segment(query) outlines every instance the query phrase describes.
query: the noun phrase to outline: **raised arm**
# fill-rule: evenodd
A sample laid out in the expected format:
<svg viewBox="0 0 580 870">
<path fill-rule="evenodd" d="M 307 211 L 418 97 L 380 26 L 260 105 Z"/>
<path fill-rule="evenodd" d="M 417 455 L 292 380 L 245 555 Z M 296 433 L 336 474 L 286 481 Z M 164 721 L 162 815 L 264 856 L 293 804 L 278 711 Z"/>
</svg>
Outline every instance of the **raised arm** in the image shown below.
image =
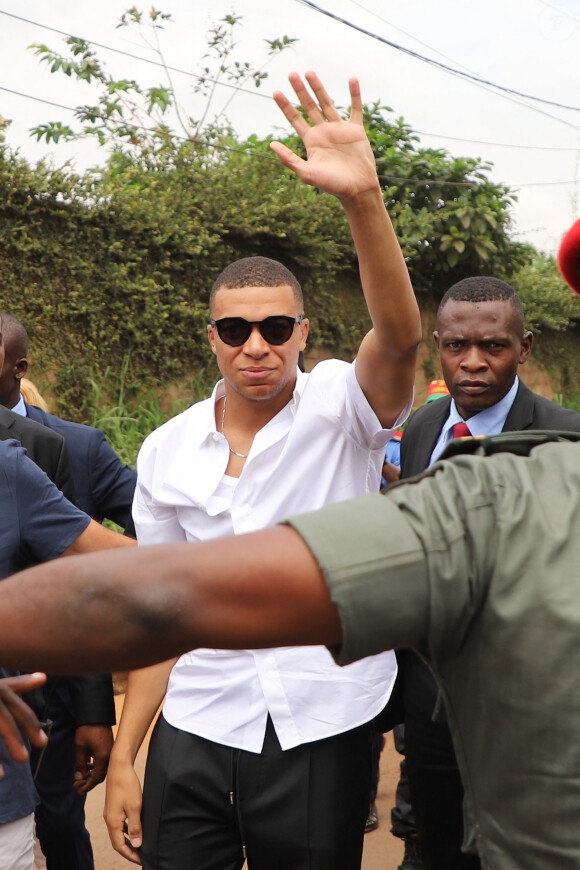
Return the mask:
<svg viewBox="0 0 580 870">
<path fill-rule="evenodd" d="M 273 98 L 305 144 L 307 156 L 305 161 L 281 143 L 275 141 L 271 146 L 283 164 L 292 169 L 301 180 L 335 196 L 341 201 L 347 217 L 357 252 L 362 286 L 373 327 L 361 343 L 356 364 L 357 379 L 383 426 L 390 427 L 408 402 L 413 388 L 417 347 L 421 338 L 420 317 L 404 259 L 383 201 L 372 150 L 363 125 L 363 107 L 358 80 L 352 78 L 349 82 L 352 109 L 349 120 L 342 120 L 316 73 L 308 72 L 306 78 L 316 97 L 315 101 L 298 74 L 292 73 L 289 79 L 310 124 L 280 91 Z"/>
</svg>

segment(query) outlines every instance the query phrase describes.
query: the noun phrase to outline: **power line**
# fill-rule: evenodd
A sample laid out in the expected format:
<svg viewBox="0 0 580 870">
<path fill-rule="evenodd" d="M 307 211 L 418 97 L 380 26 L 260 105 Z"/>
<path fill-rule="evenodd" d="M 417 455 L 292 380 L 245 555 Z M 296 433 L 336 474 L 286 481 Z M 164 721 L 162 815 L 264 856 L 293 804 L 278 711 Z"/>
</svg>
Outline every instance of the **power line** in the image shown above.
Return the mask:
<svg viewBox="0 0 580 870">
<path fill-rule="evenodd" d="M 572 153 L 580 152 L 580 147 L 547 146 L 537 145 L 522 145 L 510 143 L 500 143 L 446 135 L 427 132 L 413 129 L 413 132 L 423 136 L 440 139 L 479 145 L 490 147 L 497 147 L 521 150 L 535 150 Z"/>
<path fill-rule="evenodd" d="M 379 174 L 379 179 L 415 184 L 438 184 L 470 187 L 477 186 L 479 182 L 458 182 L 435 178 L 421 179 Z M 577 149 L 556 148 L 540 146 L 521 146 L 497 143 L 478 142 L 477 140 L 462 139 L 455 137 L 441 136 L 420 131 L 413 131 L 421 135 L 485 145 L 498 145 L 502 147 L 527 148 L 560 151 L 576 151 Z M 1 86 L 0 90 L 11 94 L 20 97 L 61 109 L 73 113 L 77 112 L 77 107 L 68 106 Z M 237 149 L 202 140 L 197 140 L 208 147 L 227 152 L 245 154 L 255 159 L 274 159 L 267 155 L 261 155 L 249 152 L 245 149 Z M 577 180 L 569 181 L 543 182 L 532 182 L 508 185 L 515 188 L 535 186 L 543 186 L 576 184 Z M 138 130 L 147 131 L 151 129 L 142 125 L 119 121 L 118 126 L 130 126 Z M 190 138 L 171 133 L 172 138 L 182 142 L 193 141 Z M 110 118 L 108 123 L 114 123 Z"/>
<path fill-rule="evenodd" d="M 68 111 L 75 112 L 76 108 L 71 107 L 28 94 L 21 92 L 2 86 L 0 86 L 0 90 L 16 96 L 24 98 Z"/>
<path fill-rule="evenodd" d="M 333 13 L 318 6 L 310 0 L 298 0 L 296 1 L 359 32 L 408 55 L 450 73 L 498 90 L 510 94 L 547 105 L 571 111 L 580 112 L 580 107 L 567 105 L 554 101 L 548 100 L 521 92 L 492 82 L 470 73 L 449 66 L 396 43 L 357 25 Z"/>
<path fill-rule="evenodd" d="M 505 143 L 493 142 L 433 133 L 426 131 L 417 130 L 413 129 L 413 133 L 423 136 L 432 138 L 479 145 L 487 147 L 499 147 L 520 150 L 535 150 L 570 153 L 576 153 L 580 148 L 574 147 L 531 145 L 523 145 L 511 143 Z M 76 112 L 78 107 L 73 107 L 54 102 L 40 97 L 11 89 L 4 86 L 0 86 L 0 90 L 10 94 L 71 112 Z M 183 141 L 188 141 L 186 137 L 175 136 Z"/>
<path fill-rule="evenodd" d="M 530 105 L 524 98 L 502 91 L 495 91 L 493 85 L 486 85 L 477 80 L 477 74 L 463 64 L 459 64 L 466 72 L 472 74 L 472 79 L 471 83 L 476 87 L 500 97 L 519 106 L 541 115 L 573 129 L 576 130 L 580 129 L 578 126 L 535 105 Z M 457 66 L 457 61 L 451 58 L 437 49 L 423 42 L 413 35 L 403 30 L 390 22 L 386 19 L 369 10 L 356 0 L 351 0 L 352 3 L 377 18 L 384 23 L 407 36 L 414 41 L 426 47 L 450 61 Z M 443 69 L 449 69 L 450 74 L 453 75 L 452 69 L 441 65 Z M 433 62 L 428 58 L 423 59 L 428 63 Z M 462 75 L 458 70 L 457 75 Z M 417 57 L 423 58 L 422 54 Z"/>
<path fill-rule="evenodd" d="M 374 11 L 369 9 L 357 0 L 349 0 L 352 4 L 377 19 L 391 28 L 401 33 L 420 45 L 426 48 L 444 58 L 455 66 L 459 66 L 465 71 L 472 74 L 473 76 L 477 76 L 476 72 L 433 46 L 424 42 L 411 33 L 399 27 Z M 531 106 L 527 103 L 522 98 L 513 96 L 509 94 L 500 92 L 499 96 L 504 99 L 542 115 L 551 119 L 572 127 L 578 129 L 564 120 L 545 111 L 535 106 Z M 493 93 L 497 95 L 492 87 L 473 81 L 474 85 L 489 93 Z"/>
<path fill-rule="evenodd" d="M 219 86 L 247 94 L 267 99 L 271 99 L 270 95 L 256 90 L 249 90 L 220 80 L 198 75 L 186 70 L 171 66 L 160 61 L 138 55 L 91 40 L 80 37 L 41 23 L 0 9 L 0 14 L 60 35 L 69 38 L 78 39 L 91 45 L 123 56 L 189 77 L 201 82 L 214 83 Z"/>
<path fill-rule="evenodd" d="M 15 14 L 0 9 L 0 14 L 49 31 L 68 38 L 80 39 L 97 47 L 132 59 L 158 67 L 166 71 L 174 72 L 194 79 L 198 81 L 206 81 L 209 83 L 214 83 L 218 86 L 265 99 L 270 99 L 270 95 L 256 90 L 248 90 L 239 86 L 227 83 L 220 80 L 203 77 L 182 69 L 145 57 L 101 43 L 75 36 L 67 32 Z M 532 97 L 517 92 L 492 83 L 480 78 L 473 74 L 465 73 L 426 57 L 389 41 L 329 12 L 320 8 L 313 3 L 306 0 L 297 0 L 323 14 L 335 19 L 340 22 L 397 49 L 409 54 L 428 63 L 438 66 L 451 73 L 470 78 L 473 82 L 487 90 L 489 87 L 498 89 L 506 94 L 511 94 L 538 101 L 548 103 L 552 105 L 560 106 L 558 103 L 551 103 L 540 98 Z M 571 124 L 562 119 L 546 113 L 542 113 L 549 117 L 575 129 L 579 128 L 575 125 Z M 579 112 L 580 108 L 561 106 Z M 360 3 L 356 3 L 356 0 L 351 0 L 361 8 L 365 8 Z M 390 23 L 385 19 L 375 16 L 386 23 Z M 442 56 L 447 57 L 444 53 Z M 425 44 L 418 40 L 421 44 Z"/>
<path fill-rule="evenodd" d="M 0 14 L 49 31 L 68 38 L 80 39 L 102 49 L 146 63 L 202 81 L 213 82 L 220 86 L 253 96 L 257 96 L 266 99 L 271 99 L 271 95 L 254 90 L 248 90 L 226 82 L 203 77 L 182 69 L 165 64 L 161 62 L 106 45 L 79 37 L 61 30 L 0 9 Z M 413 52 L 361 28 L 341 18 L 318 7 L 307 0 L 297 0 L 314 9 L 364 33 L 395 48 L 399 49 L 427 62 L 435 64 L 450 72 L 456 72 L 451 68 Z M 575 152 L 575 148 L 560 148 L 548 146 L 516 145 L 516 144 L 487 142 L 460 137 L 446 136 L 416 131 L 422 135 L 431 136 L 435 138 L 447 139 L 451 141 L 461 141 L 469 143 L 509 148 L 520 148 L 528 150 L 545 150 Z M 0 89 L 30 99 L 36 99 L 40 102 L 70 111 L 75 111 L 69 107 L 64 106 L 14 91 L 7 88 Z M 400 29 L 375 13 L 370 13 L 382 21 L 414 39 L 412 35 Z M 485 81 L 474 75 L 469 77 L 480 84 Z M 365 11 L 371 12 L 355 0 L 351 1 Z M 427 47 L 432 48 L 425 43 L 416 40 Z M 579 129 L 574 125 L 569 125 L 575 129 Z M 562 119 L 555 119 L 567 124 Z M 492 87 L 501 88 L 490 83 Z M 533 100 L 541 98 L 528 97 Z M 457 71 L 460 76 L 464 73 Z"/>
</svg>

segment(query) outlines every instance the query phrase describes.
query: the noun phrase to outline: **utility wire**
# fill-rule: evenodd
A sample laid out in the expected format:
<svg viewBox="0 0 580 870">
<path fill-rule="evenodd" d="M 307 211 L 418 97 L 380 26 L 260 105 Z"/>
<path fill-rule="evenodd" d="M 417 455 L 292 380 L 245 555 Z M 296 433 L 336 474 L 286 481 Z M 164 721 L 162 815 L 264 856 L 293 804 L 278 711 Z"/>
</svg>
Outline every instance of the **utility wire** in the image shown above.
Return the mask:
<svg viewBox="0 0 580 870">
<path fill-rule="evenodd" d="M 498 90 L 510 94 L 547 105 L 571 111 L 580 112 L 580 107 L 567 105 L 527 94 L 492 82 L 475 75 L 450 66 L 416 52 L 357 25 L 329 11 L 322 8 L 309 0 L 298 0 L 296 1 L 359 32 L 408 55 L 422 61 L 435 66 L 445 71 L 465 78 L 475 82 Z"/>
<path fill-rule="evenodd" d="M 559 152 L 576 153 L 580 151 L 580 147 L 549 146 L 535 145 L 522 145 L 510 143 L 505 143 L 493 142 L 433 133 L 413 129 L 413 132 L 419 135 L 433 138 L 485 146 L 488 147 L 497 147 L 521 150 L 535 150 Z"/>
<path fill-rule="evenodd" d="M 349 0 L 352 4 L 377 19 L 391 28 L 401 33 L 415 42 L 444 58 L 456 67 L 459 66 L 466 72 L 471 74 L 477 76 L 476 72 L 433 46 L 419 39 L 411 33 L 399 27 L 380 15 L 366 7 L 357 0 Z M 500 92 L 499 96 L 508 101 L 528 109 L 551 119 L 572 127 L 577 130 L 579 128 L 543 110 L 536 106 L 530 106 L 524 99 Z M 498 94 L 494 91 L 493 87 L 487 86 L 474 81 L 473 84 L 481 89 L 497 96 Z"/>
<path fill-rule="evenodd" d="M 28 94 L 21 92 L 2 86 L 0 86 L 0 90 L 11 94 L 20 97 L 32 100 L 40 103 L 72 112 L 76 112 L 76 108 L 71 107 Z"/>
<path fill-rule="evenodd" d="M 208 76 L 201 76 L 185 70 L 168 65 L 156 60 L 138 55 L 91 40 L 85 39 L 41 23 L 0 9 L 0 14 L 49 31 L 68 38 L 79 39 L 93 46 L 136 60 L 187 76 L 196 80 L 215 84 L 233 90 L 267 99 L 271 99 L 270 95 L 260 91 L 241 88 L 237 85 L 228 83 Z"/>
<path fill-rule="evenodd" d="M 246 94 L 260 97 L 264 99 L 271 99 L 270 95 L 256 90 L 248 90 L 232 84 L 218 80 L 202 77 L 188 71 L 177 68 L 152 59 L 133 54 L 129 52 L 111 47 L 101 43 L 90 41 L 91 44 L 102 49 L 146 63 L 193 78 L 199 81 L 204 80 L 208 82 L 214 82 L 218 85 L 232 90 L 241 92 Z M 83 39 L 83 41 L 89 42 L 81 37 L 76 37 L 71 34 L 61 30 L 21 16 L 0 9 L 0 14 L 49 31 L 68 38 Z M 414 53 L 402 47 L 388 41 L 370 32 L 364 30 L 333 14 L 321 9 L 314 4 L 306 1 L 308 0 L 299 0 L 317 11 L 334 18 L 339 21 L 358 30 L 391 46 L 414 55 Z M 462 141 L 485 145 L 485 144 L 496 145 L 500 147 L 524 148 L 527 149 L 537 148 L 539 150 L 552 150 L 556 151 L 565 150 L 574 151 L 577 149 L 571 149 L 551 148 L 548 146 L 534 146 L 526 145 L 522 146 L 497 143 L 490 143 L 480 142 L 476 140 L 464 139 L 458 137 L 440 136 L 424 133 L 421 135 L 431 135 L 436 138 L 448 139 L 452 141 Z M 554 119 L 578 130 L 578 127 L 559 118 Z M 476 76 L 471 76 L 477 84 L 487 89 Z M 437 63 L 426 58 L 421 55 L 417 54 L 418 58 L 430 63 Z M 374 13 L 371 13 L 378 18 L 388 24 L 390 23 Z M 356 2 L 356 0 L 351 0 L 362 9 L 366 9 L 361 4 Z M 441 64 L 444 69 L 453 72 L 452 68 Z M 58 104 L 44 101 L 47 105 L 53 105 L 59 108 Z M 17 94 L 18 92 L 4 88 L 4 90 Z M 554 118 L 554 116 L 544 113 L 547 117 Z M 24 96 L 34 100 L 28 95 L 22 94 Z M 69 107 L 60 106 L 64 108 L 70 111 Z M 500 86 L 490 85 L 494 88 Z M 400 32 L 406 33 L 404 30 Z M 401 28 L 394 28 L 399 30 Z M 461 74 L 458 70 L 458 74 Z"/>
<path fill-rule="evenodd" d="M 436 48 L 421 40 L 412 34 L 393 23 L 355 0 L 349 0 L 352 4 L 395 30 L 396 30 L 428 49 L 443 57 L 455 66 L 459 66 L 467 72 L 477 75 L 473 70 Z M 515 97 L 508 94 L 501 93 L 497 94 L 492 87 L 478 83 L 480 82 L 473 82 L 474 85 L 482 90 L 500 97 L 518 106 L 522 106 L 539 115 L 542 115 L 576 130 L 579 128 L 556 116 L 549 113 L 537 106 L 532 106 L 520 97 Z"/>
<path fill-rule="evenodd" d="M 307 0 L 297 0 L 301 3 L 358 31 L 407 54 L 430 64 L 435 65 L 450 73 L 468 78 L 481 86 L 494 88 L 502 92 L 554 106 L 574 111 L 580 111 L 580 107 L 571 107 L 559 103 L 528 95 L 519 92 L 493 83 L 470 73 L 462 71 L 410 50 L 362 28 L 326 10 Z M 255 90 L 248 90 L 229 83 L 197 75 L 189 71 L 174 67 L 152 59 L 138 55 L 97 42 L 79 37 L 61 30 L 4 10 L 0 10 L 0 14 L 49 31 L 68 38 L 80 39 L 97 47 L 117 54 L 187 76 L 198 81 L 214 82 L 218 85 L 226 88 L 266 99 L 270 98 L 268 94 Z M 556 118 L 560 122 L 577 129 L 575 125 L 570 124 L 562 119 Z"/>
<path fill-rule="evenodd" d="M 440 134 L 413 129 L 411 133 L 423 136 L 447 141 L 462 142 L 489 147 L 497 147 L 521 150 L 535 150 L 555 152 L 574 153 L 578 152 L 580 148 L 576 147 L 532 145 L 494 142 Z M 0 90 L 10 94 L 71 112 L 76 112 L 78 107 L 73 107 L 54 102 L 40 97 L 22 92 L 0 85 Z M 188 140 L 184 137 L 175 137 L 186 141 Z"/>
<path fill-rule="evenodd" d="M 434 178 L 426 179 L 420 179 L 378 174 L 379 179 L 398 181 L 410 184 L 440 184 L 471 187 L 475 186 L 480 182 L 457 182 Z M 480 142 L 476 140 L 462 139 L 455 137 L 441 136 L 420 131 L 413 131 L 421 135 L 485 145 L 489 146 L 496 145 L 502 147 L 539 149 L 555 151 L 576 151 L 577 149 L 556 148 L 548 146 L 521 146 L 498 143 Z M 1 86 L 0 90 L 10 94 L 71 112 L 76 112 L 77 108 L 61 104 Z M 197 138 L 196 141 L 210 148 L 232 153 L 245 154 L 255 159 L 274 159 L 269 156 L 249 152 L 245 149 L 236 149 L 210 142 Z M 532 182 L 510 185 L 515 188 L 535 186 L 543 186 L 575 184 L 576 180 L 570 181 L 544 182 Z M 151 130 L 143 125 L 119 121 L 118 126 L 131 126 L 138 130 L 149 131 Z M 195 141 L 191 138 L 171 133 L 172 138 L 182 142 Z M 109 123 L 113 123 L 110 118 Z"/>
</svg>

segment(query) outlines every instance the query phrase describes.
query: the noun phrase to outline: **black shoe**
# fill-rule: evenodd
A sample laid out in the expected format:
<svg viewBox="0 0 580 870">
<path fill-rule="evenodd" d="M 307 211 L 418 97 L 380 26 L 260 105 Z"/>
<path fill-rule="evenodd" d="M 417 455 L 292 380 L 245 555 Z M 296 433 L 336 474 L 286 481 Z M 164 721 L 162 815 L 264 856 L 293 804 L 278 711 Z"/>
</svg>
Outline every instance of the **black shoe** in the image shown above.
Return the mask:
<svg viewBox="0 0 580 870">
<path fill-rule="evenodd" d="M 419 839 L 416 836 L 403 838 L 405 846 L 403 861 L 399 866 L 398 870 L 422 870 L 423 866 L 421 848 Z"/>
<path fill-rule="evenodd" d="M 364 834 L 368 833 L 374 830 L 378 827 L 379 821 L 377 811 L 374 803 L 370 805 L 369 811 L 365 825 Z"/>
</svg>

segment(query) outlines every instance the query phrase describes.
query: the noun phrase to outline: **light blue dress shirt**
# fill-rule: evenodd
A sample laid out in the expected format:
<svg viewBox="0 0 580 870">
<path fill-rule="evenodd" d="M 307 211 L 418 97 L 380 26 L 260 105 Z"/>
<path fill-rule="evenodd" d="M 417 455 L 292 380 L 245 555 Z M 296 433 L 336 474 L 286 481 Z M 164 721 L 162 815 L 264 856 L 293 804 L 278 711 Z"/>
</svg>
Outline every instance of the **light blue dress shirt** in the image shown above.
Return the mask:
<svg viewBox="0 0 580 870">
<path fill-rule="evenodd" d="M 21 394 L 18 403 L 14 407 L 10 409 L 12 412 L 20 415 L 26 417 L 27 415 L 25 401 Z"/>
<path fill-rule="evenodd" d="M 441 431 L 439 438 L 431 455 L 430 465 L 436 460 L 452 437 L 452 429 L 457 423 L 467 422 L 471 435 L 495 435 L 501 432 L 516 396 L 520 379 L 516 377 L 513 385 L 506 395 L 498 402 L 490 407 L 479 412 L 466 421 L 460 416 L 453 398 L 451 402 L 449 415 Z"/>
</svg>

